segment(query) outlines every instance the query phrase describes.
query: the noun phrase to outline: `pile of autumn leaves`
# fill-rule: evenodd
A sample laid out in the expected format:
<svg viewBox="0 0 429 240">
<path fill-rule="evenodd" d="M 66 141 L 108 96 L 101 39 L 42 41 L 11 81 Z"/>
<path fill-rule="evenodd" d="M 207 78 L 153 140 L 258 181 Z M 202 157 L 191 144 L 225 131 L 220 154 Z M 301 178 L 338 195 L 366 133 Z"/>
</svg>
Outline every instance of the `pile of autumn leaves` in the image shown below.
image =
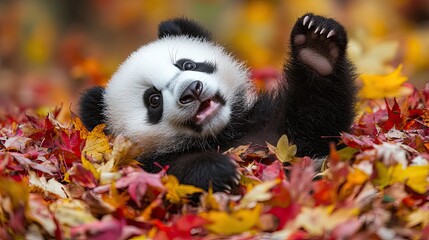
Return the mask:
<svg viewBox="0 0 429 240">
<path fill-rule="evenodd" d="M 176 178 L 165 174 L 165 169 L 158 174 L 145 173 L 135 159 L 141 150 L 122 137 L 112 138 L 104 134 L 102 124 L 89 133 L 75 115 L 66 127 L 56 119 L 59 109 L 46 116 L 37 116 L 29 114 L 13 114 L 5 117 L 0 124 L 0 239 L 15 239 L 25 237 L 29 239 L 161 239 L 174 239 L 232 237 L 239 239 L 260 238 L 290 239 L 317 238 L 346 239 L 350 237 L 391 239 L 398 238 L 429 239 L 429 87 L 396 101 L 392 99 L 381 104 L 373 102 L 366 103 L 372 110 L 365 113 L 357 120 L 351 133 L 342 135 L 342 142 L 348 146 L 338 152 L 333 148 L 320 173 L 315 173 L 311 158 L 295 158 L 296 146 L 290 144 L 284 135 L 275 146 L 267 143 L 267 147 L 240 146 L 227 152 L 241 167 L 240 195 L 230 195 L 203 191 L 195 187 L 179 184 Z M 191 204 L 187 195 L 201 193 L 199 205 Z"/>
</svg>

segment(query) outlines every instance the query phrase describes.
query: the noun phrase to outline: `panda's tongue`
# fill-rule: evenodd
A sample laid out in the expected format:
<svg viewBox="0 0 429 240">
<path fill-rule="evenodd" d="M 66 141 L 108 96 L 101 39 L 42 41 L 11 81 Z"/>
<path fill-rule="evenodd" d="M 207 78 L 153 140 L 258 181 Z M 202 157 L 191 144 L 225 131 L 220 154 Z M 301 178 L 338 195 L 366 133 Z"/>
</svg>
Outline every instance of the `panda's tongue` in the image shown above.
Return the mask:
<svg viewBox="0 0 429 240">
<path fill-rule="evenodd" d="M 195 116 L 194 117 L 194 122 L 198 125 L 202 123 L 208 118 L 209 118 L 219 109 L 220 103 L 217 102 L 210 99 L 207 100 L 202 102 Z"/>
</svg>

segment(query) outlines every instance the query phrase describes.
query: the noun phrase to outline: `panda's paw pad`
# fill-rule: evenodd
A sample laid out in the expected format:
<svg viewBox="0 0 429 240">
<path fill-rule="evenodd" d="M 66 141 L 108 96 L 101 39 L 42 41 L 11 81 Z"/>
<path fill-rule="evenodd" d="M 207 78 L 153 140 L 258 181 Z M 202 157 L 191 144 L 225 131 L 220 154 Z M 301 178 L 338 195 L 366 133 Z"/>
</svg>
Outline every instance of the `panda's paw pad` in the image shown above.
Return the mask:
<svg viewBox="0 0 429 240">
<path fill-rule="evenodd" d="M 345 51 L 346 42 L 345 37 L 345 32 L 343 27 L 333 19 L 329 19 L 311 14 L 307 14 L 300 18 L 296 24 L 293 39 L 293 47 L 297 48 L 298 59 L 321 75 L 326 76 L 332 73 L 337 59 L 341 52 Z"/>
</svg>

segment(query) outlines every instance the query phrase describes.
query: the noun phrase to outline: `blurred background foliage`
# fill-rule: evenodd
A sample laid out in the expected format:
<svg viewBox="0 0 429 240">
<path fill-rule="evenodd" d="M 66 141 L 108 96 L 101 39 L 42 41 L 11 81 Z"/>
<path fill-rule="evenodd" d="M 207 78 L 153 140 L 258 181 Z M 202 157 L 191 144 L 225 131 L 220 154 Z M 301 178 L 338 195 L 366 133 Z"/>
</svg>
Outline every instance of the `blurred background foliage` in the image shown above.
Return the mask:
<svg viewBox="0 0 429 240">
<path fill-rule="evenodd" d="M 423 86 L 429 79 L 429 1 L 425 0 L 284 0 L 130 0 L 123 1 L 105 0 L 59 0 L 55 1 L 37 0 L 0 0 L 0 107 L 17 106 L 21 108 L 50 108 L 62 104 L 76 111 L 79 94 L 86 88 L 95 84 L 103 85 L 128 54 L 143 44 L 156 38 L 157 25 L 160 21 L 177 16 L 185 16 L 196 20 L 212 30 L 217 41 L 224 45 L 253 69 L 281 69 L 282 61 L 287 55 L 290 30 L 296 19 L 307 11 L 335 18 L 347 27 L 350 38 L 349 53 L 358 68 L 359 73 L 384 75 L 390 73 L 402 63 L 402 73 L 416 86 Z"/>
</svg>

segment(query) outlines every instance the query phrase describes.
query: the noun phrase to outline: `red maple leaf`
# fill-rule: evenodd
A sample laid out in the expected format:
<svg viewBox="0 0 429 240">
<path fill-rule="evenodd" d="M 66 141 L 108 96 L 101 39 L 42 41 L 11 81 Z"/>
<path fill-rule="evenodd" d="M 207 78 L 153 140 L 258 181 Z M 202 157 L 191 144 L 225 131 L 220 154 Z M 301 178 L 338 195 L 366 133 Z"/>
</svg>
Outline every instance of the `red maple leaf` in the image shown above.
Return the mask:
<svg viewBox="0 0 429 240">
<path fill-rule="evenodd" d="M 388 117 L 387 121 L 380 123 L 381 128 L 385 131 L 387 131 L 393 128 L 394 126 L 398 130 L 402 130 L 404 125 L 404 121 L 405 119 L 403 115 L 401 114 L 401 110 L 395 98 L 394 99 L 394 104 L 392 108 L 390 108 L 390 107 L 386 99 L 385 98 L 387 113 L 388 113 Z"/>
<path fill-rule="evenodd" d="M 154 220 L 154 225 L 157 226 L 160 231 L 157 233 L 153 239 L 191 239 L 194 235 L 200 232 L 197 230 L 201 230 L 200 233 L 204 233 L 202 228 L 204 225 L 209 223 L 209 221 L 199 216 L 190 214 L 186 215 L 180 217 L 170 226 L 164 224 L 158 220 Z"/>
<path fill-rule="evenodd" d="M 69 176 L 70 177 L 70 181 L 79 184 L 79 185 L 84 187 L 93 188 L 97 186 L 97 181 L 96 179 L 90 170 L 85 169 L 83 165 L 79 163 L 75 164 Z"/>
<path fill-rule="evenodd" d="M 141 201 L 145 195 L 145 194 L 149 186 L 161 190 L 165 188 L 161 181 L 161 174 L 153 174 L 145 172 L 143 171 L 134 171 L 127 174 L 127 176 L 123 177 L 117 181 L 116 186 L 118 188 L 123 188 L 128 187 L 128 192 L 130 196 L 140 208 L 141 204 Z"/>
</svg>

